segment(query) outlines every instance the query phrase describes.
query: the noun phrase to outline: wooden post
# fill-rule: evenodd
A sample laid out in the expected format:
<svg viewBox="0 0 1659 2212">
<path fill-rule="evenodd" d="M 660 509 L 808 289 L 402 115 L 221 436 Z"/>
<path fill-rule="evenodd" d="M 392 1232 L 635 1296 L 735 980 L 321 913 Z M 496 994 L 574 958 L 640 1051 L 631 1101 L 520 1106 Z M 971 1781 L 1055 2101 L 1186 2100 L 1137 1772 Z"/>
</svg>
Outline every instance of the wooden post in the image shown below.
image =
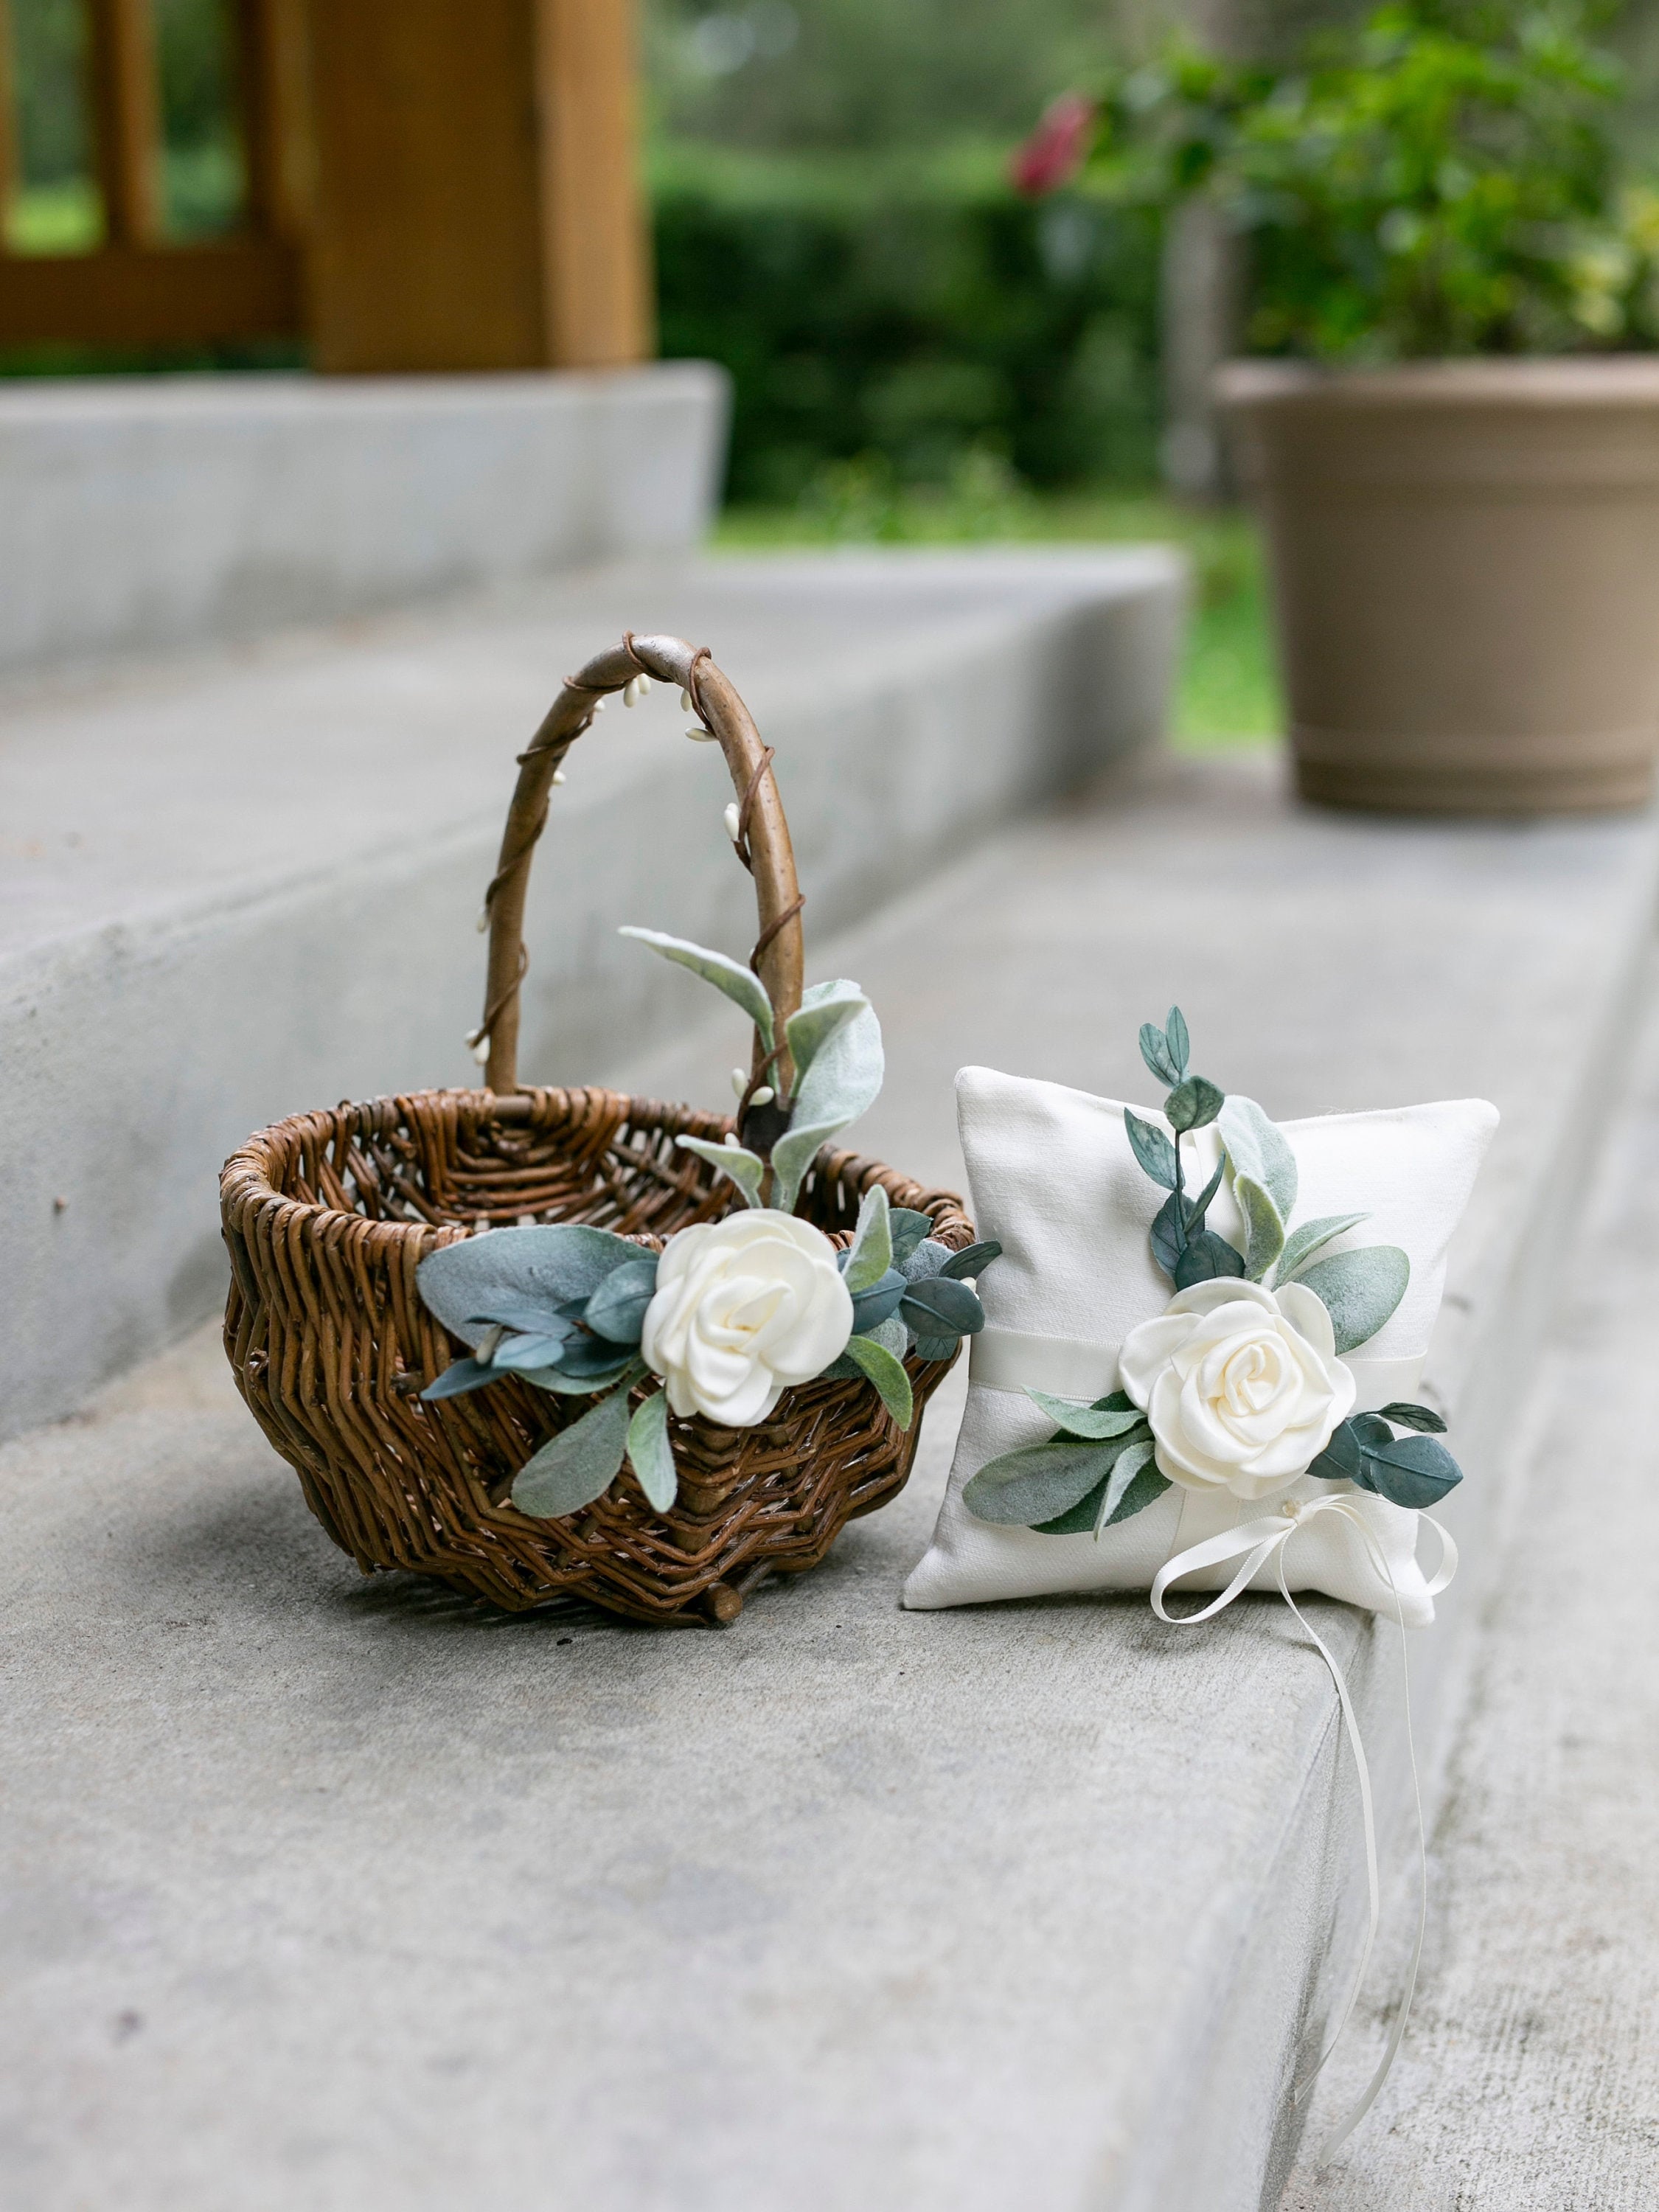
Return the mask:
<svg viewBox="0 0 1659 2212">
<path fill-rule="evenodd" d="M 0 252 L 5 249 L 12 200 L 19 182 L 18 137 L 15 103 L 15 76 L 11 31 L 8 0 L 0 0 Z"/>
<path fill-rule="evenodd" d="M 120 247 L 152 244 L 161 232 L 160 109 L 154 27 L 149 0 L 90 0 L 89 16 L 97 175 L 102 196 L 106 242 Z"/>
<path fill-rule="evenodd" d="M 293 241 L 302 239 L 308 228 L 314 188 L 313 160 L 307 123 L 307 64 L 303 0 L 237 0 L 238 103 L 246 167 L 246 220 L 248 228 L 260 235 Z"/>
<path fill-rule="evenodd" d="M 643 225 L 635 173 L 632 0 L 310 0 L 308 16 L 318 185 L 311 289 L 316 365 L 332 371 L 441 371 L 619 365 L 641 358 L 650 341 Z"/>
</svg>

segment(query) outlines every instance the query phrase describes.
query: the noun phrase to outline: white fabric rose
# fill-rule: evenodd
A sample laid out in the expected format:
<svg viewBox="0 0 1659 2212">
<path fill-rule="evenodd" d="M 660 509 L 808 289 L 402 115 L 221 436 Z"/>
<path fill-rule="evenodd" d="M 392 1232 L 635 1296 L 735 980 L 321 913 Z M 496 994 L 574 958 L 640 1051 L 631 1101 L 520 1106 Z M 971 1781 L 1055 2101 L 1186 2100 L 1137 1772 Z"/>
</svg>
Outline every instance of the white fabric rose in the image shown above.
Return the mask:
<svg viewBox="0 0 1659 2212">
<path fill-rule="evenodd" d="M 1302 1475 L 1352 1408 L 1358 1386 L 1352 1370 L 1337 1358 L 1329 1311 L 1310 1289 L 1294 1282 L 1274 1292 L 1241 1279 L 1207 1280 L 1177 1293 L 1163 1315 L 1133 1329 L 1119 1354 L 1121 1388 L 1146 1414 L 1155 1438 L 1157 1468 L 1172 1482 L 1194 1491 L 1222 1486 L 1245 1501 L 1264 1498 Z"/>
<path fill-rule="evenodd" d="M 853 1302 L 836 1263 L 836 1249 L 819 1230 L 792 1215 L 771 1209 L 751 1209 L 713 1224 L 694 1224 L 674 1234 L 661 1254 L 654 1293 L 645 1315 L 641 1356 L 664 1380 L 671 1409 L 681 1418 L 698 1413 L 736 1428 L 757 1425 L 771 1413 L 785 1388 L 814 1378 L 843 1352 L 853 1330 Z"/>
</svg>

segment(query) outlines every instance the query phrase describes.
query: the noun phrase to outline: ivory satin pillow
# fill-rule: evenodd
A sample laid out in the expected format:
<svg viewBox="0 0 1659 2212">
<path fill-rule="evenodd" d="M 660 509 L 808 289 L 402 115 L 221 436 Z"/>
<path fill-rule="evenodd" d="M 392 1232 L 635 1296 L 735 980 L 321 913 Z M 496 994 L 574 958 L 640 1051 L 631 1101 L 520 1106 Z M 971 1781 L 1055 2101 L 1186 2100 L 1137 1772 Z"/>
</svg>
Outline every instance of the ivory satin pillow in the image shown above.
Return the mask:
<svg viewBox="0 0 1659 2212">
<path fill-rule="evenodd" d="M 1054 1423 L 1025 1394 L 1025 1384 L 1070 1399 L 1097 1398 L 1118 1384 L 1117 1350 L 1135 1326 L 1165 1310 L 1170 1289 L 1153 1261 L 1148 1236 L 1163 1194 L 1140 1170 L 1126 1136 L 1123 1104 L 1054 1085 L 969 1067 L 957 1078 L 958 1117 L 976 1231 L 1004 1249 L 977 1283 L 988 1325 L 971 1342 L 970 1389 L 947 1492 L 929 1549 L 905 1583 L 905 1606 L 922 1609 L 1067 1592 L 1146 1589 L 1171 1556 L 1281 1504 L 1342 1492 L 1364 1519 L 1392 1573 L 1407 1625 L 1426 1626 L 1434 1610 L 1415 1553 L 1419 1515 L 1380 1497 L 1306 1475 L 1267 1506 L 1175 1486 L 1135 1516 L 1093 1534 L 1056 1534 L 977 1521 L 962 1501 L 963 1486 L 991 1459 L 1052 1435 Z M 1299 1170 L 1297 1218 L 1364 1211 L 1370 1218 L 1329 1251 L 1385 1243 L 1403 1248 L 1411 1262 L 1409 1284 L 1389 1320 L 1346 1359 L 1358 1380 L 1357 1411 L 1414 1398 L 1442 1297 L 1448 1249 L 1498 1118 L 1486 1101 L 1464 1100 L 1282 1123 Z M 1358 1528 L 1339 1514 L 1311 1520 L 1283 1555 L 1288 1583 L 1392 1614 L 1395 1603 Z M 1243 1239 L 1236 1207 L 1224 1183 L 1210 1215 L 1218 1234 Z M 1206 1175 L 1219 1158 L 1219 1133 L 1211 1127 L 1188 1139 Z M 1182 1579 L 1182 1592 L 1221 1589 L 1233 1571 L 1218 1565 Z M 1276 1587 L 1276 1569 L 1264 1567 L 1251 1587 Z"/>
</svg>

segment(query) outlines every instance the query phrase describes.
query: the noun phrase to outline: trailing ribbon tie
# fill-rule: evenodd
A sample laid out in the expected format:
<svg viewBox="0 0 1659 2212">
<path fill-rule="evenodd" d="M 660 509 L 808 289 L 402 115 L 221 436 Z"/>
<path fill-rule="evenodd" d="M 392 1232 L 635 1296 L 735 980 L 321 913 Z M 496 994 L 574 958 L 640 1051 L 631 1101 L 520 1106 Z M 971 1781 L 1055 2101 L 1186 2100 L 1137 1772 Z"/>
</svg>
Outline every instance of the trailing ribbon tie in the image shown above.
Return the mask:
<svg viewBox="0 0 1659 2212">
<path fill-rule="evenodd" d="M 1415 1805 L 1419 1868 L 1419 1912 L 1417 1933 L 1403 1996 L 1381 2061 L 1358 2101 L 1327 2137 L 1317 2154 L 1320 2163 L 1331 2160 L 1368 2112 L 1387 2079 L 1403 2036 L 1414 1993 L 1426 1928 L 1427 1886 L 1426 1838 L 1412 1726 L 1403 1613 L 1389 1564 L 1361 1513 L 1346 1496 L 1329 1496 L 1283 1505 L 1276 1515 L 1249 1521 L 1174 1555 L 1159 1571 L 1152 1586 L 1151 1602 L 1157 1617 L 1173 1626 L 1191 1626 L 1209 1620 L 1232 1602 L 1271 1560 L 1281 1596 L 1325 1662 L 1336 1689 L 1357 1774 L 1362 1811 L 1369 1893 L 1369 1928 L 1347 1997 L 1316 2063 L 1293 2090 L 1292 2103 L 1299 2103 L 1323 2069 L 1347 2026 L 1372 1953 L 1380 1918 L 1380 1889 L 1372 1794 L 1368 1765 L 1348 1685 L 1334 1656 L 1301 1612 L 1287 1588 L 1285 1551 L 1300 1528 L 1322 1513 L 1336 1513 L 1358 1528 L 1373 1564 L 1388 1583 L 1401 1627 L 1407 1741 Z M 1242 1557 L 1243 1563 L 1224 1589 L 1206 1606 L 1192 1613 L 1172 1615 L 1164 1608 L 1164 1597 L 1173 1584 L 1192 1572 Z M 1434 1596 L 1448 1586 L 1457 1569 L 1457 1549 L 1449 1532 L 1429 1514 L 1420 1514 L 1439 1537 L 1441 1551 L 1438 1571 L 1427 1585 L 1427 1595 Z"/>
</svg>

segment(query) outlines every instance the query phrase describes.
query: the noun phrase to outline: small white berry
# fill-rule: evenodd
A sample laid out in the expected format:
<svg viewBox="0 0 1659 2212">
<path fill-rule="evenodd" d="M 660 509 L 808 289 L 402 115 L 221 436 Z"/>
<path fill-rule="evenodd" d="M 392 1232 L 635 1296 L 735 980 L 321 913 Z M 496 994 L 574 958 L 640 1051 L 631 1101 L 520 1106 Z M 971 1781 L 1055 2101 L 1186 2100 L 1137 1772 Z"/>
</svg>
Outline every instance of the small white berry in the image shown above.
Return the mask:
<svg viewBox="0 0 1659 2212">
<path fill-rule="evenodd" d="M 623 688 L 622 696 L 624 707 L 631 708 L 636 702 L 640 694 L 640 678 L 635 677 L 629 679 Z"/>
<path fill-rule="evenodd" d="M 489 1055 L 490 1046 L 489 1036 L 485 1035 L 471 1045 L 471 1057 L 479 1066 L 487 1065 Z"/>
<path fill-rule="evenodd" d="M 747 1075 L 741 1067 L 734 1067 L 731 1072 L 732 1088 L 735 1096 L 741 1098 L 747 1086 Z"/>
<path fill-rule="evenodd" d="M 477 919 L 476 927 L 477 933 L 486 933 L 490 925 L 490 913 L 489 905 L 486 903 L 481 907 Z"/>
<path fill-rule="evenodd" d="M 652 690 L 652 679 L 646 674 L 642 672 L 635 679 L 636 698 L 644 698 Z"/>
<path fill-rule="evenodd" d="M 599 698 L 593 702 L 592 714 L 596 715 L 605 711 L 606 702 L 604 698 Z"/>
<path fill-rule="evenodd" d="M 757 1089 L 752 1095 L 750 1103 L 757 1107 L 768 1105 L 773 1102 L 775 1093 L 772 1086 L 763 1085 Z"/>
<path fill-rule="evenodd" d="M 682 713 L 690 714 L 693 709 L 693 702 L 690 690 L 682 688 L 679 696 Z"/>
<path fill-rule="evenodd" d="M 705 727 L 698 726 L 688 729 L 685 733 L 686 737 L 693 741 L 702 742 L 713 741 L 714 733 Z"/>
<path fill-rule="evenodd" d="M 566 772 L 561 768 L 555 770 L 550 780 L 554 786 L 563 786 L 567 781 Z"/>
<path fill-rule="evenodd" d="M 723 819 L 727 835 L 735 844 L 739 836 L 740 818 L 738 807 L 736 801 L 727 805 L 724 811 Z"/>
<path fill-rule="evenodd" d="M 740 1140 L 735 1133 L 727 1133 L 724 1139 L 724 1143 L 726 1147 L 735 1149 L 741 1149 Z"/>
</svg>

